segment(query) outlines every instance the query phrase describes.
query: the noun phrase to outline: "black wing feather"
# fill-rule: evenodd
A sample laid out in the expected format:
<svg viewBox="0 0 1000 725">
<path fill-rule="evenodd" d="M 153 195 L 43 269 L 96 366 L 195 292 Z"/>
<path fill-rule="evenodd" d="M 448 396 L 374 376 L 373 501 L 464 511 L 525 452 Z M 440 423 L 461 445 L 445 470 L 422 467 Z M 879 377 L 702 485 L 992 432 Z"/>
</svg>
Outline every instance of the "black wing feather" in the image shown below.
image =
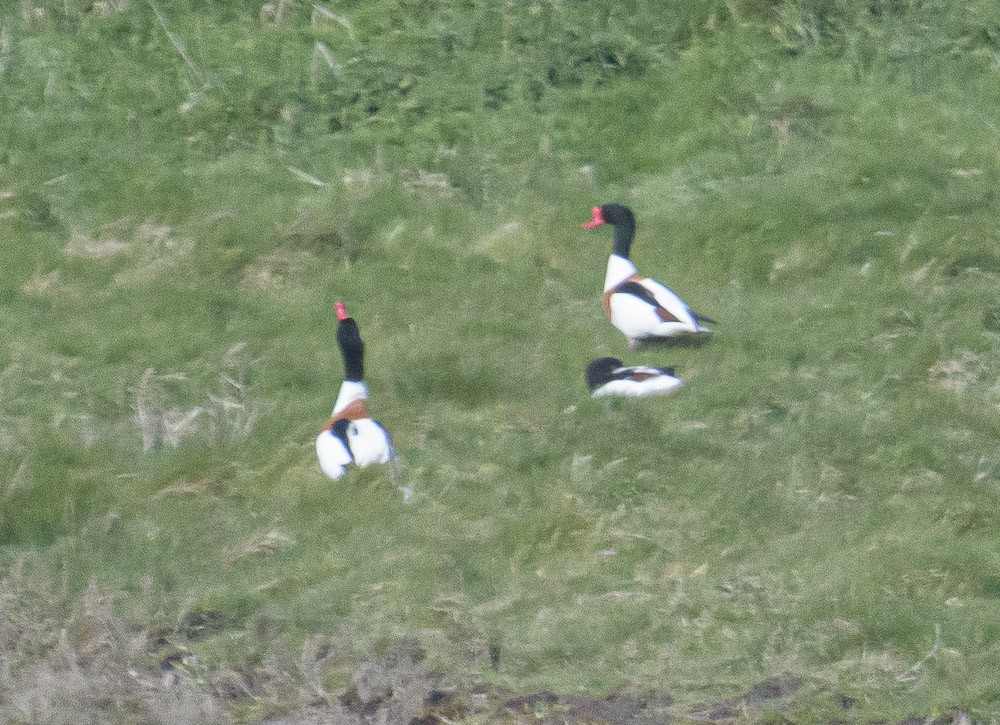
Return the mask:
<svg viewBox="0 0 1000 725">
<path fill-rule="evenodd" d="M 614 293 L 623 293 L 632 295 L 638 297 L 648 304 L 655 308 L 659 308 L 660 305 L 651 291 L 637 282 L 633 281 L 626 281 L 614 290 Z"/>
</svg>

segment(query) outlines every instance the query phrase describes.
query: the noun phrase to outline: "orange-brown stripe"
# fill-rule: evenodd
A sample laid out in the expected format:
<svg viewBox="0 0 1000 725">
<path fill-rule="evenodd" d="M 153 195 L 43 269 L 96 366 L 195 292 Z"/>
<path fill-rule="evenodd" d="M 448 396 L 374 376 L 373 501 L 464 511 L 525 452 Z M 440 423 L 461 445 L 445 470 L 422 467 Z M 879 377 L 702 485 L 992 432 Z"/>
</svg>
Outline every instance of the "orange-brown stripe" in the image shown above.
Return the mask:
<svg viewBox="0 0 1000 725">
<path fill-rule="evenodd" d="M 365 398 L 360 398 L 353 401 L 349 404 L 341 411 L 334 416 L 328 419 L 323 428 L 324 431 L 329 430 L 340 420 L 357 420 L 370 417 L 367 407 L 367 402 Z"/>
</svg>

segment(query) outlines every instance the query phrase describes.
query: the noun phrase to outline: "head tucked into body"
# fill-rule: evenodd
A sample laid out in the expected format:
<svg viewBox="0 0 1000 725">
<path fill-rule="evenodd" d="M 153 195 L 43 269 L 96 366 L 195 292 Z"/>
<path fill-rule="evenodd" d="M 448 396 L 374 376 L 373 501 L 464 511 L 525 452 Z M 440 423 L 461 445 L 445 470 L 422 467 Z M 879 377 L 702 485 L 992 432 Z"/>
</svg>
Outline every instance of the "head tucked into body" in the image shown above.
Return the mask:
<svg viewBox="0 0 1000 725">
<path fill-rule="evenodd" d="M 613 375 L 615 371 L 622 367 L 623 363 L 620 359 L 612 357 L 603 357 L 592 361 L 588 364 L 585 373 L 585 379 L 587 387 L 593 390 L 613 379 Z"/>
</svg>

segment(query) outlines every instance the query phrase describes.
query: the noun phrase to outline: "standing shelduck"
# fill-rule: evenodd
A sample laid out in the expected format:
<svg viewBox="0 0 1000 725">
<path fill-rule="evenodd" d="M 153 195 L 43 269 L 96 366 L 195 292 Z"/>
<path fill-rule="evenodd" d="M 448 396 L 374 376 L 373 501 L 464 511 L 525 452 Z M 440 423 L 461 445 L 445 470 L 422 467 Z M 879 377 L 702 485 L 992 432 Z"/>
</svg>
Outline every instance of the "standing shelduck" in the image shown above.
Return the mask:
<svg viewBox="0 0 1000 725">
<path fill-rule="evenodd" d="M 343 358 L 345 373 L 331 416 L 316 440 L 316 451 L 321 469 L 331 480 L 339 480 L 346 472 L 347 466 L 353 462 L 361 468 L 376 463 L 388 463 L 393 457 L 393 450 L 388 433 L 382 424 L 370 417 L 367 406 L 369 391 L 364 381 L 364 347 L 356 321 L 346 313 L 345 303 L 337 302 L 335 308 L 338 320 L 337 341 Z"/>
<path fill-rule="evenodd" d="M 613 357 L 604 357 L 591 361 L 587 366 L 585 376 L 586 384 L 592 392 L 592 397 L 620 396 L 629 397 L 643 397 L 667 394 L 680 388 L 683 384 L 682 380 L 676 376 L 674 368 L 670 367 L 661 368 L 648 366 L 624 366 L 621 360 Z"/>
<path fill-rule="evenodd" d="M 630 349 L 643 340 L 707 334 L 712 331 L 699 323 L 714 321 L 695 314 L 679 296 L 657 280 L 639 275 L 638 270 L 629 257 L 636 227 L 635 215 L 628 207 L 618 204 L 607 204 L 592 208 L 592 219 L 582 225 L 586 230 L 609 223 L 614 229 L 613 251 L 609 258 L 603 294 L 603 307 L 612 324 L 627 337 Z"/>
</svg>

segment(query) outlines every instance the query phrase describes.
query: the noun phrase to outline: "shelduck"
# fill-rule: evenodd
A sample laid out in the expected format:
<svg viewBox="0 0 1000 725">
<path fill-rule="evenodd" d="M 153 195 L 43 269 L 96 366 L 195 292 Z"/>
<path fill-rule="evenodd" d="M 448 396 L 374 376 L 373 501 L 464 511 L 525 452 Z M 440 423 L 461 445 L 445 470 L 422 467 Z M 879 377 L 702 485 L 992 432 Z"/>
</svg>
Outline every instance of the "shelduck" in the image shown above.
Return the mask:
<svg viewBox="0 0 1000 725">
<path fill-rule="evenodd" d="M 629 397 L 645 397 L 670 393 L 680 388 L 684 383 L 676 375 L 673 367 L 630 366 L 626 367 L 621 360 L 613 357 L 604 357 L 591 361 L 587 366 L 585 376 L 586 384 L 592 392 L 592 397 L 620 396 Z"/>
<path fill-rule="evenodd" d="M 321 470 L 332 480 L 340 480 L 351 463 L 364 467 L 376 463 L 388 463 L 394 456 L 389 435 L 383 425 L 371 417 L 367 406 L 369 391 L 364 381 L 364 345 L 356 321 L 346 313 L 346 304 L 337 301 L 335 308 L 338 320 L 337 339 L 345 367 L 345 378 L 340 388 L 331 415 L 316 440 L 316 451 Z"/>
<path fill-rule="evenodd" d="M 609 223 L 614 229 L 613 249 L 608 262 L 602 300 L 604 309 L 612 324 L 627 337 L 630 349 L 644 340 L 708 334 L 712 331 L 699 323 L 715 321 L 695 314 L 679 296 L 657 280 L 641 275 L 629 256 L 636 228 L 635 214 L 627 207 L 619 204 L 606 204 L 592 209 L 592 219 L 582 225 L 586 230 Z"/>
</svg>

